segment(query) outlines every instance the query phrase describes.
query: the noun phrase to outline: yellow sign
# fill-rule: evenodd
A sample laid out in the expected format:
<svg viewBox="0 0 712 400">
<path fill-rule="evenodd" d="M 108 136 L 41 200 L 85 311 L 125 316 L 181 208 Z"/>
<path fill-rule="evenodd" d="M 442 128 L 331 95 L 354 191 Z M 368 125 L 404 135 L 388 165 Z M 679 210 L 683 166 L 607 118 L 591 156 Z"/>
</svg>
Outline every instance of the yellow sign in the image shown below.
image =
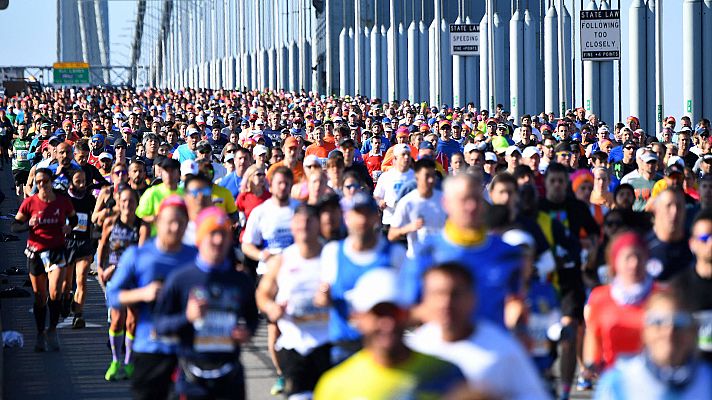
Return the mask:
<svg viewBox="0 0 712 400">
<path fill-rule="evenodd" d="M 53 68 L 56 69 L 84 69 L 89 68 L 89 64 L 88 63 L 80 62 L 58 62 L 53 64 Z"/>
</svg>

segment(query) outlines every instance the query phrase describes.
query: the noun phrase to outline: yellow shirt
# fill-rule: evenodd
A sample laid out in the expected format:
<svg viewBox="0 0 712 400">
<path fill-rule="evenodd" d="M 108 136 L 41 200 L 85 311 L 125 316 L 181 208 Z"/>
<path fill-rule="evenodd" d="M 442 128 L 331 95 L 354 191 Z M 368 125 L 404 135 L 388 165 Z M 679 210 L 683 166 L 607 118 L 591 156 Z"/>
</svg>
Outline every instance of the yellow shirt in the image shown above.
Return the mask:
<svg viewBox="0 0 712 400">
<path fill-rule="evenodd" d="M 214 184 L 212 186 L 212 201 L 214 205 L 220 208 L 228 214 L 228 215 L 237 212 L 237 208 L 236 206 L 235 199 L 232 194 L 227 188 Z"/>
<path fill-rule="evenodd" d="M 341 364 L 326 372 L 319 381 L 314 392 L 314 400 L 363 399 L 375 400 L 384 399 L 438 399 L 464 383 L 464 378 L 459 368 L 447 362 L 428 355 L 413 351 L 407 361 L 396 367 L 386 367 L 376 363 L 366 349 L 358 352 Z"/>
</svg>

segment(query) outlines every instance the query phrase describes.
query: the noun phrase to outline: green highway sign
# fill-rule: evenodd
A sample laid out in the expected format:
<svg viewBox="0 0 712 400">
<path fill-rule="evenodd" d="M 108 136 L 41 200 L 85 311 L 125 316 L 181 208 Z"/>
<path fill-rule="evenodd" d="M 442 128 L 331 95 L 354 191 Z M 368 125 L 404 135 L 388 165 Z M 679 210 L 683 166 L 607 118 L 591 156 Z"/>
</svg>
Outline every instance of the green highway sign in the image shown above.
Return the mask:
<svg viewBox="0 0 712 400">
<path fill-rule="evenodd" d="M 89 64 L 80 62 L 64 62 L 62 63 L 55 63 L 53 66 L 53 80 L 55 85 L 87 85 L 90 83 Z"/>
</svg>

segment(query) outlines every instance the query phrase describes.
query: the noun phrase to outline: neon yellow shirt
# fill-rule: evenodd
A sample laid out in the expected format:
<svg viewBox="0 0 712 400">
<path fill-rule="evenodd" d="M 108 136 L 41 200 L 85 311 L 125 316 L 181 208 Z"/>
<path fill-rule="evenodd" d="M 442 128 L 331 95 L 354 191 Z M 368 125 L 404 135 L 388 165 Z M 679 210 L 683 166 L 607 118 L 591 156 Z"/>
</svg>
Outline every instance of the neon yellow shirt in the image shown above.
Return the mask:
<svg viewBox="0 0 712 400">
<path fill-rule="evenodd" d="M 314 394 L 314 400 L 355 399 L 367 399 L 371 400 L 388 399 L 438 399 L 464 383 L 464 378 L 459 368 L 447 362 L 431 356 L 416 352 L 412 352 L 408 360 L 396 367 L 385 367 L 376 363 L 366 349 L 358 352 L 341 364 L 328 371 L 322 376 L 315 389 Z"/>
<path fill-rule="evenodd" d="M 183 188 L 179 187 L 174 191 L 170 190 L 164 183 L 148 188 L 141 197 L 135 214 L 140 218 L 151 217 L 155 217 L 158 212 L 160 204 L 165 198 L 172 194 L 176 194 L 183 196 L 184 192 Z M 156 236 L 156 231 L 155 224 L 151 224 L 151 236 Z"/>
<path fill-rule="evenodd" d="M 212 201 L 215 206 L 220 208 L 228 214 L 231 214 L 237 212 L 237 209 L 235 199 L 232 194 L 227 188 L 214 184 L 212 186 Z"/>
</svg>

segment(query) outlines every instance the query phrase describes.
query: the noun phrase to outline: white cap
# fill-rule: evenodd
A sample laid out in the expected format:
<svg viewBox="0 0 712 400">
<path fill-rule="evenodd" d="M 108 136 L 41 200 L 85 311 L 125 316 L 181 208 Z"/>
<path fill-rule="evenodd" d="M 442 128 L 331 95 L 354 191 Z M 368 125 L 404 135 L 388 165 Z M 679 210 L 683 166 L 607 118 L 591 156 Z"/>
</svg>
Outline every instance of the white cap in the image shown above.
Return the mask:
<svg viewBox="0 0 712 400">
<path fill-rule="evenodd" d="M 265 125 L 265 122 L 261 119 L 257 119 L 255 123 L 255 126 L 260 125 Z"/>
<path fill-rule="evenodd" d="M 199 172 L 199 168 L 197 163 L 193 160 L 186 160 L 181 163 L 180 171 L 182 176 L 191 175 L 197 175 Z"/>
<path fill-rule="evenodd" d="M 358 280 L 352 290 L 346 293 L 346 298 L 354 311 L 363 313 L 371 310 L 374 306 L 384 303 L 390 303 L 404 308 L 408 308 L 408 303 L 402 294 L 403 292 L 400 287 L 397 274 L 395 270 L 390 268 L 376 268 L 370 270 L 362 275 Z"/>
<path fill-rule="evenodd" d="M 533 146 L 528 146 L 523 150 L 522 154 L 523 158 L 530 158 L 534 155 L 537 155 L 541 157 L 541 153 L 539 149 L 537 147 Z"/>
<path fill-rule="evenodd" d="M 651 151 L 644 147 L 641 147 L 636 150 L 636 159 L 642 159 L 642 158 L 645 153 Z"/>
<path fill-rule="evenodd" d="M 501 237 L 503 241 L 511 246 L 518 246 L 525 245 L 533 249 L 537 247 L 534 239 L 532 235 L 527 232 L 523 230 L 517 229 L 512 229 L 505 232 Z"/>
<path fill-rule="evenodd" d="M 394 156 L 399 155 L 407 154 L 411 154 L 409 146 L 406 144 L 398 144 L 394 146 L 393 153 Z"/>
<path fill-rule="evenodd" d="M 677 164 L 683 167 L 684 168 L 685 166 L 684 159 L 678 156 L 673 156 L 669 157 L 667 162 L 667 166 L 670 166 L 674 164 Z"/>
<path fill-rule="evenodd" d="M 597 131 L 599 133 L 607 133 L 609 132 L 609 128 L 605 125 L 599 127 Z"/>
<path fill-rule="evenodd" d="M 113 161 L 114 160 L 114 156 L 110 153 L 106 152 L 102 152 L 98 157 L 99 160 L 104 159 L 108 159 Z"/>
<path fill-rule="evenodd" d="M 259 155 L 266 154 L 267 154 L 268 150 L 266 146 L 259 144 L 258 144 L 254 146 L 253 151 L 253 156 L 255 157 Z"/>
<path fill-rule="evenodd" d="M 657 154 L 651 151 L 644 153 L 641 158 L 643 162 L 647 163 L 651 161 L 658 161 L 658 157 Z"/>
<path fill-rule="evenodd" d="M 235 159 L 234 154 L 235 153 L 227 153 L 224 158 L 223 161 L 224 162 L 229 162 Z"/>
<path fill-rule="evenodd" d="M 474 143 L 468 143 L 464 148 L 464 154 L 467 154 L 478 149 L 477 145 Z"/>
<path fill-rule="evenodd" d="M 495 164 L 498 160 L 496 154 L 492 152 L 486 152 L 485 155 L 485 162 L 495 162 Z"/>
<path fill-rule="evenodd" d="M 312 154 L 305 157 L 303 161 L 303 167 L 307 167 L 315 165 L 321 166 L 318 157 Z"/>
<path fill-rule="evenodd" d="M 692 129 L 691 128 L 687 126 L 683 126 L 679 131 L 680 133 L 683 132 L 692 132 Z"/>
<path fill-rule="evenodd" d="M 521 151 L 517 146 L 511 145 L 506 149 L 505 154 L 507 156 L 512 156 L 515 152 L 519 154 L 520 155 L 522 155 Z"/>
</svg>

